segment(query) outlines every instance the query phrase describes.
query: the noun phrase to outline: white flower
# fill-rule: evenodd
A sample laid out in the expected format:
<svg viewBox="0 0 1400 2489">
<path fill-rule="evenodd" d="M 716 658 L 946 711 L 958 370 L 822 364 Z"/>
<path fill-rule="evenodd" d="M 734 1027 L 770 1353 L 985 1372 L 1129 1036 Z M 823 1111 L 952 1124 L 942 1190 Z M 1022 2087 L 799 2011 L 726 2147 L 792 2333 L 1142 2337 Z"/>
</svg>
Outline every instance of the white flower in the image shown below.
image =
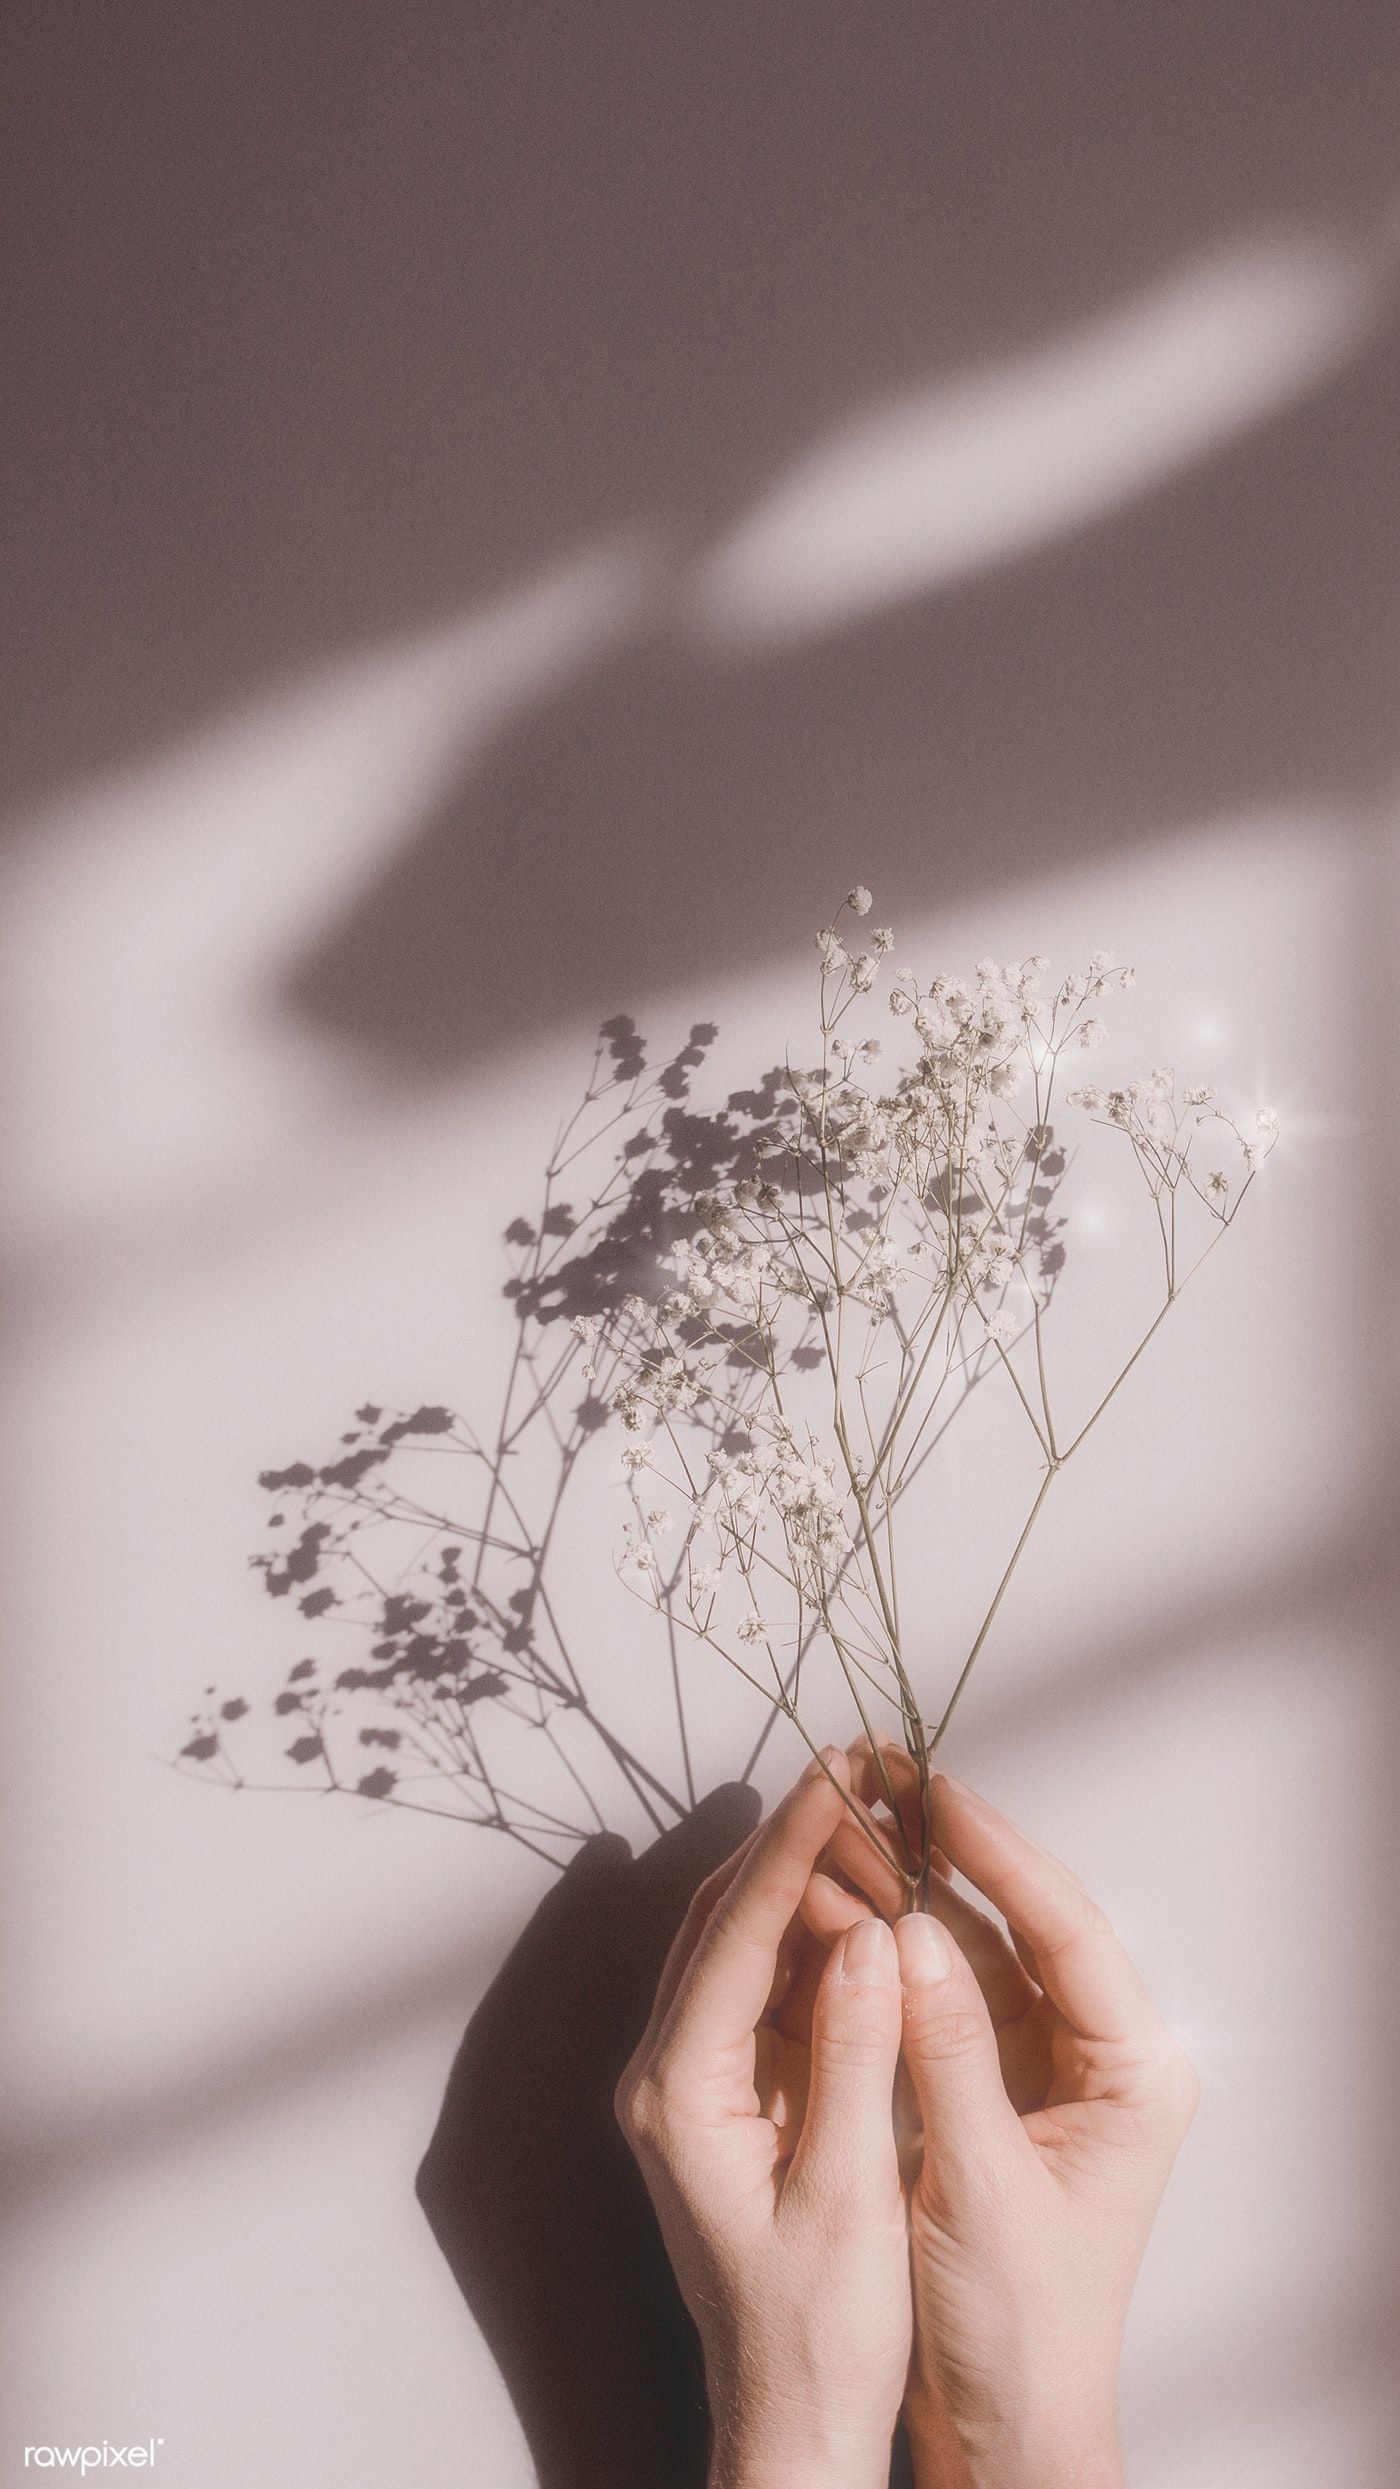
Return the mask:
<svg viewBox="0 0 1400 2489">
<path fill-rule="evenodd" d="M 1183 1102 L 1185 1106 L 1195 1108 L 1206 1107 L 1213 1103 L 1216 1093 L 1213 1087 L 1203 1084 L 1186 1088 L 1183 1092 Z"/>
<path fill-rule="evenodd" d="M 852 965 L 852 980 L 855 990 L 861 993 L 868 992 L 874 985 L 877 972 L 876 960 L 870 953 L 861 953 Z"/>
<path fill-rule="evenodd" d="M 908 993 L 899 987 L 895 987 L 890 993 L 888 1000 L 890 1012 L 896 1016 L 906 1016 L 913 1010 L 913 1003 Z"/>
<path fill-rule="evenodd" d="M 878 955 L 885 955 L 894 945 L 894 934 L 892 928 L 882 927 L 874 930 L 871 937 L 873 948 Z"/>
<path fill-rule="evenodd" d="M 1002 1309 L 987 1316 L 986 1327 L 988 1335 L 997 1346 L 1007 1348 L 1017 1336 L 1019 1326 L 1014 1315 L 1007 1309 Z"/>
<path fill-rule="evenodd" d="M 881 1059 L 883 1048 L 880 1039 L 872 1036 L 864 1040 L 860 1048 L 861 1054 L 868 1060 L 873 1062 Z"/>
<path fill-rule="evenodd" d="M 570 1329 L 576 1339 L 585 1343 L 592 1341 L 596 1336 L 600 1326 L 597 1318 L 580 1315 L 571 1320 Z"/>
<path fill-rule="evenodd" d="M 869 913 L 873 904 L 872 894 L 868 888 L 858 885 L 849 892 L 847 902 L 854 915 L 862 918 Z"/>
<path fill-rule="evenodd" d="M 669 1510 L 662 1507 L 654 1507 L 647 1511 L 645 1518 L 649 1536 L 655 1537 L 668 1535 L 675 1526 L 675 1515 Z"/>
<path fill-rule="evenodd" d="M 758 1613 L 751 1613 L 742 1620 L 737 1629 L 738 1639 L 745 1644 L 751 1644 L 765 1639 L 769 1631 L 768 1623 Z"/>
<path fill-rule="evenodd" d="M 634 1476 L 653 1465 L 653 1453 L 650 1443 L 644 1442 L 623 1447 L 622 1464 L 625 1474 Z"/>
<path fill-rule="evenodd" d="M 824 969 L 834 971 L 845 963 L 847 956 L 843 946 L 835 934 L 828 928 L 817 934 L 816 944 Z"/>
<path fill-rule="evenodd" d="M 689 1580 L 690 1595 L 694 1601 L 708 1597 L 716 1590 L 720 1578 L 718 1569 L 712 1566 L 696 1566 L 691 1569 Z"/>
<path fill-rule="evenodd" d="M 1228 1179 L 1223 1171 L 1215 1170 L 1209 1175 L 1205 1189 L 1208 1196 L 1215 1200 L 1222 1200 L 1228 1195 L 1229 1187 Z"/>
<path fill-rule="evenodd" d="M 1108 1030 L 1106 1024 L 1100 1018 L 1092 1017 L 1087 1019 L 1080 1025 L 1077 1034 L 1079 1044 L 1086 1049 L 1100 1045 L 1107 1038 Z"/>
<path fill-rule="evenodd" d="M 1277 1110 L 1262 1107 L 1255 1116 L 1256 1128 L 1262 1135 L 1277 1135 L 1280 1120 Z"/>
<path fill-rule="evenodd" d="M 586 1362 L 581 1365 L 579 1370 L 581 1379 L 589 1383 L 596 1381 L 597 1377 L 597 1367 L 591 1362 Z"/>
</svg>

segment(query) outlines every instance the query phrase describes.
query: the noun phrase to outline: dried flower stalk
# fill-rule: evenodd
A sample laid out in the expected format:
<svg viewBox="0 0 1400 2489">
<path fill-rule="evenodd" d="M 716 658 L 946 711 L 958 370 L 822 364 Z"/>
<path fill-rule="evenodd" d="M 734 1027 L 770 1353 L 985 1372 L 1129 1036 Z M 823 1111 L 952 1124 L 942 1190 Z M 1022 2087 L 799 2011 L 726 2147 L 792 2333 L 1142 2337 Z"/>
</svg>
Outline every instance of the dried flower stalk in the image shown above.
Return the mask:
<svg viewBox="0 0 1400 2489">
<path fill-rule="evenodd" d="M 820 1058 L 811 1070 L 788 1069 L 762 1147 L 731 1184 L 694 1197 L 694 1228 L 669 1257 L 675 1285 L 658 1297 L 629 1296 L 614 1325 L 581 1316 L 574 1327 L 585 1344 L 604 1339 L 627 1369 L 610 1402 L 629 1437 L 622 1455 L 633 1510 L 619 1569 L 636 1592 L 721 1656 L 818 1750 L 801 1714 L 802 1673 L 817 1645 L 833 1653 L 876 1759 L 890 1813 L 879 1821 L 846 1798 L 918 1906 L 931 1874 L 930 1769 L 1053 1484 L 1109 1406 L 1187 1283 L 1228 1230 L 1277 1134 L 1277 1117 L 1262 1109 L 1248 1135 L 1222 1111 L 1209 1087 L 1184 1088 L 1162 1069 L 1124 1089 L 1070 1088 L 1063 1099 L 1130 1149 L 1151 1204 L 1162 1251 L 1162 1301 L 1095 1405 L 1067 1428 L 1051 1378 L 1047 1323 L 1064 1252 L 1056 1198 L 1067 1167 L 1050 1122 L 1065 1062 L 1107 1035 L 1098 1006 L 1133 981 L 1104 954 L 1050 986 L 1044 958 L 1004 966 L 986 959 L 969 981 L 896 973 L 887 1006 L 908 1044 L 905 1064 L 881 1078 L 882 1040 L 856 1032 L 894 943 L 886 928 L 855 950 L 842 921 L 869 913 L 870 892 L 858 887 L 818 938 Z M 899 1602 L 905 1507 L 950 1420 L 989 1376 L 1002 1378 L 1034 1439 L 1039 1480 L 979 1626 L 938 1716 L 927 1718 Z M 882 1756 L 892 1727 L 914 1764 L 923 1804 L 912 1836 Z M 1239 1168 L 1198 1167 L 1204 1139 Z"/>
</svg>

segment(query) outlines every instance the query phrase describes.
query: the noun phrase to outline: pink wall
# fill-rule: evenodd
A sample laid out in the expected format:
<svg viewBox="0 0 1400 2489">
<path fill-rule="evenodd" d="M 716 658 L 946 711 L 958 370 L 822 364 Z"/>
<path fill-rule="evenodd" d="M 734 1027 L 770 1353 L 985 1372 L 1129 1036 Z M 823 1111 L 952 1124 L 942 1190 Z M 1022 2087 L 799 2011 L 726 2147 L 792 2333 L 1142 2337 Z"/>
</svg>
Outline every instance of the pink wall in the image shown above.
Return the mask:
<svg viewBox="0 0 1400 2489">
<path fill-rule="evenodd" d="M 1150 2489 L 1389 2483 L 1400 2448 L 1390 2385 L 1395 1707 L 1390 1646 L 1395 819 L 1396 18 L 1381 7 L 955 12 L 534 10 L 286 12 L 35 12 L 11 75 L 14 632 L 0 920 L 7 1099 L 5 1410 L 8 2247 L 14 2442 L 162 2436 L 168 2474 L 204 2488 L 532 2478 L 510 2401 L 424 2228 L 410 2188 L 460 2027 L 547 1881 L 505 1844 L 412 1817 L 213 1792 L 165 1768 L 204 1682 L 275 1683 L 288 1649 L 246 1569 L 267 1461 L 334 1442 L 355 1401 L 488 1397 L 510 1342 L 496 1238 L 523 1205 L 599 1018 L 624 1008 L 667 1036 L 714 1016 L 724 1074 L 769 1062 L 803 1009 L 811 928 L 858 876 L 922 961 L 1113 946 L 1140 974 L 1120 1017 L 1125 1058 L 1237 1073 L 1286 1120 L 1256 1221 L 1212 1267 L 1019 1583 L 959 1731 L 959 1769 L 1018 1812 L 1102 1894 L 1202 2069 L 1207 2096 L 1142 2279 L 1124 2393 L 1133 2480 Z M 560 1560 L 599 1672 L 660 1752 L 667 1728 L 645 1624 L 595 1563 L 618 1515 L 604 1458 Z M 749 1711 L 700 1668 L 701 1773 L 721 1779 L 745 1748 Z M 1114 1235 L 1084 1233 L 1082 1323 L 1118 1307 Z M 976 1510 L 960 1523 L 969 1564 L 995 1547 Z"/>
</svg>

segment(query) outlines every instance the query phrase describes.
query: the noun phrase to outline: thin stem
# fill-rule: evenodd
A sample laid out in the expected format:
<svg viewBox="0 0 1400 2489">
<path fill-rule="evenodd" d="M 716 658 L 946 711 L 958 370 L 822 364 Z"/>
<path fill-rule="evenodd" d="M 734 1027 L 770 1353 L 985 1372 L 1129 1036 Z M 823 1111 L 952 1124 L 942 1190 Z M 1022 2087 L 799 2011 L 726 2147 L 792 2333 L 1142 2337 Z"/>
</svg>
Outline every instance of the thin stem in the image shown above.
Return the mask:
<svg viewBox="0 0 1400 2489">
<path fill-rule="evenodd" d="M 937 1751 L 946 1732 L 956 1707 L 988 1635 L 1008 1586 L 1061 1463 L 1057 1463 L 1046 1471 L 1008 1563 L 1003 1573 L 956 1684 L 928 1746 L 930 1756 Z"/>
</svg>

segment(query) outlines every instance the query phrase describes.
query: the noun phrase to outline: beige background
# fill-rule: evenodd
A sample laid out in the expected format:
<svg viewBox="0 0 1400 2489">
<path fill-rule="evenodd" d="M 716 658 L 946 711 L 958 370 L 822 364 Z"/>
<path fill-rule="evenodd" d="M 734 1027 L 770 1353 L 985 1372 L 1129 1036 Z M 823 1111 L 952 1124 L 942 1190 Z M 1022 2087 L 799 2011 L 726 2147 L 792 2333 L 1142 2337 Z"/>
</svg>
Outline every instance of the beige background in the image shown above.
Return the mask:
<svg viewBox="0 0 1400 2489">
<path fill-rule="evenodd" d="M 19 40 L 19 580 L 34 592 L 9 678 L 17 695 L 0 912 L 8 1099 L 5 1370 L 8 2295 L 10 2470 L 25 2442 L 161 2436 L 165 2476 L 203 2489 L 530 2480 L 514 2414 L 412 2201 L 411 2180 L 464 2018 L 543 1889 L 543 1872 L 490 1837 L 357 1807 L 211 1792 L 167 1768 L 202 1684 L 274 1685 L 288 1647 L 243 1560 L 260 1527 L 259 1467 L 333 1443 L 355 1401 L 487 1398 L 509 1339 L 498 1252 L 605 1013 L 627 1007 L 662 1038 L 717 1018 L 716 1078 L 770 1061 L 804 1011 L 813 925 L 857 876 L 924 964 L 1114 947 L 1140 977 L 1115 1017 L 1125 1064 L 1170 1061 L 1278 1106 L 1286 1134 L 1250 1211 L 1064 1489 L 959 1721 L 955 1764 L 1070 1859 L 1107 1904 L 1203 2072 L 1206 2099 L 1142 2276 L 1124 2391 L 1132 2480 L 1143 2489 L 1306 2489 L 1392 2480 L 1394 1708 L 1390 1622 L 1395 865 L 1393 24 L 1386 13 L 1225 10 L 1199 36 L 1013 10 L 986 32 L 807 13 L 659 28 L 608 9 L 584 35 L 560 18 L 284 26 L 269 12 L 52 18 Z M 620 1518 L 606 1453 L 563 1554 L 578 1631 L 645 1737 L 667 1733 L 645 1621 L 588 1554 Z M 1113 1208 L 1075 1236 L 1069 1333 L 1125 1317 Z M 706 1778 L 744 1752 L 752 1715 L 702 1658 L 694 1682 Z M 967 1504 L 959 1563 L 993 1562 L 1005 1517 Z M 926 1594 L 936 1675 L 947 1556 L 930 1547 Z"/>
</svg>

